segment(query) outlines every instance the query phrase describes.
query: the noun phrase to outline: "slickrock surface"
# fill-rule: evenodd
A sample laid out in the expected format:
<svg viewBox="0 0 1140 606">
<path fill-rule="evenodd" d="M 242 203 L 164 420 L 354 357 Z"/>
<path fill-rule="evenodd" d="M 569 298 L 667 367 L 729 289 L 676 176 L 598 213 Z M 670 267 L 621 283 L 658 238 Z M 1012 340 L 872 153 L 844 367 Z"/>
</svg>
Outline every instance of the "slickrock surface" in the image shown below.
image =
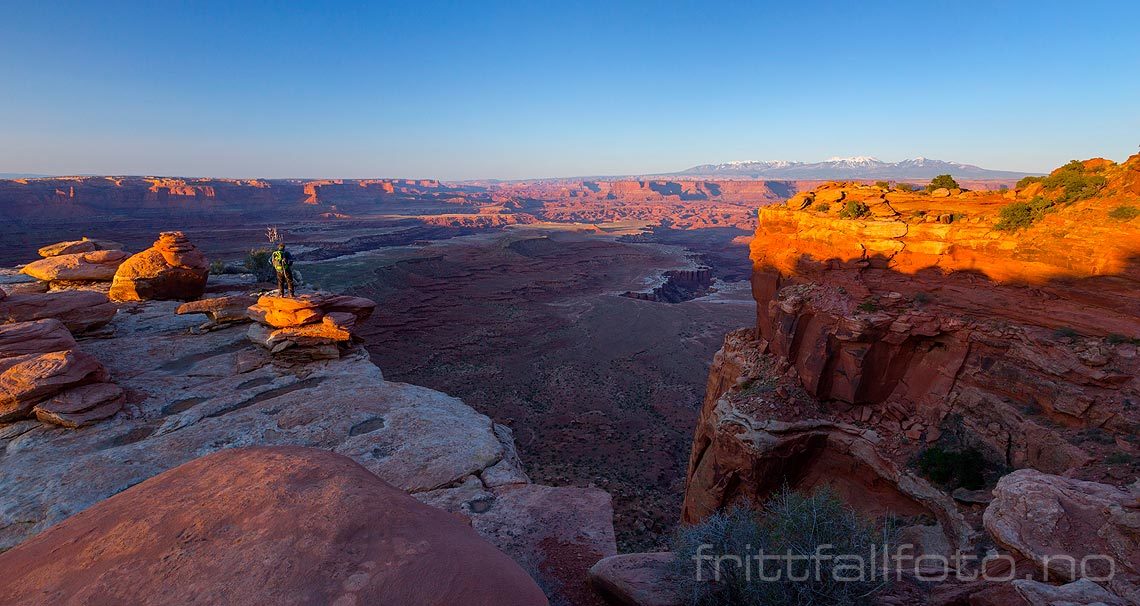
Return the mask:
<svg viewBox="0 0 1140 606">
<path fill-rule="evenodd" d="M 798 490 L 829 484 L 851 505 L 871 517 L 891 513 L 904 517 L 903 537 L 920 544 L 919 552 L 996 546 L 1030 561 L 1018 574 L 1033 572 L 1044 554 L 1080 556 L 1097 549 L 1114 557 L 1123 576 L 1107 588 L 1119 598 L 1135 600 L 1135 562 L 1140 561 L 1135 504 L 1129 488 L 1140 469 L 1140 283 L 1140 221 L 1113 211 L 1140 199 L 1140 155 L 1120 165 L 1096 159 L 1063 170 L 1102 185 L 1090 195 L 1066 203 L 1064 186 L 1038 182 L 1006 193 L 947 190 L 928 195 L 860 184 L 832 184 L 793 197 L 784 206 L 761 208 L 751 253 L 757 325 L 729 335 L 713 363 L 691 453 L 683 516 L 691 523 L 743 496 L 759 501 L 785 483 Z M 1051 207 L 1020 229 L 998 229 L 1006 205 L 1028 202 Z M 1008 584 L 957 587 L 970 604 L 1015 600 Z M 937 479 L 922 462 L 942 458 L 973 469 L 969 487 L 958 477 Z M 997 484 L 992 504 L 985 494 Z"/>
<path fill-rule="evenodd" d="M 31 321 L 50 318 L 58 319 L 74 334 L 80 334 L 100 328 L 109 323 L 117 312 L 117 307 L 109 301 L 107 296 L 100 292 L 76 290 L 66 290 L 56 292 L 11 294 L 0 301 L 0 324 Z"/>
<path fill-rule="evenodd" d="M 209 272 L 209 268 L 205 257 L 182 232 L 163 232 L 152 247 L 130 257 L 121 264 L 115 274 L 109 294 L 110 298 L 117 301 L 162 300 L 188 300 L 200 297 L 204 292 Z"/>
<path fill-rule="evenodd" d="M 548 601 L 527 573 L 454 516 L 416 501 L 348 458 L 318 449 L 278 447 L 226 450 L 191 461 L 99 503 L 0 556 L 0 602 L 27 604 L 110 602 L 138 604 L 385 604 L 395 606 L 541 606 Z"/>
<path fill-rule="evenodd" d="M 56 255 L 30 263 L 23 268 L 22 272 L 37 279 L 50 282 L 62 281 L 69 282 L 106 282 L 112 280 L 118 268 L 130 255 L 122 250 L 94 250 L 96 251 Z"/>
</svg>

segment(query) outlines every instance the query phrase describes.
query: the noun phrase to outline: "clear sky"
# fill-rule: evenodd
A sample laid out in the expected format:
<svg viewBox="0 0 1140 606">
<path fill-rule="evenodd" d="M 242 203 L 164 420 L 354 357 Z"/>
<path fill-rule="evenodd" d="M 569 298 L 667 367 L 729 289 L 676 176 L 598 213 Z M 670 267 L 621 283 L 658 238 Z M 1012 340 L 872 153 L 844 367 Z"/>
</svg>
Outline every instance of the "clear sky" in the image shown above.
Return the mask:
<svg viewBox="0 0 1140 606">
<path fill-rule="evenodd" d="M 1140 146 L 1140 2 L 957 1 L 841 2 L 453 2 L 299 3 L 277 2 L 0 2 L 0 172 L 225 176 L 506 178 L 667 172 L 714 161 L 784 159 L 816 162 L 830 156 L 873 155 L 889 162 L 918 155 L 1011 170 L 1042 171 L 1071 159 L 1101 155 L 1120 161 Z"/>
</svg>

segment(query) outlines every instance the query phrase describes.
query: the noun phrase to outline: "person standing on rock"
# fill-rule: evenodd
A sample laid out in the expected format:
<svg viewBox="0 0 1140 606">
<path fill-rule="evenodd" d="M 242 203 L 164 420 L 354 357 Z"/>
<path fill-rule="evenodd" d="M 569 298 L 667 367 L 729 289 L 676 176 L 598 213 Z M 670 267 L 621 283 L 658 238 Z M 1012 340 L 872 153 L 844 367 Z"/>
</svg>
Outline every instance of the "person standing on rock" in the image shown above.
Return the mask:
<svg viewBox="0 0 1140 606">
<path fill-rule="evenodd" d="M 294 277 L 292 271 L 292 259 L 283 242 L 277 244 L 277 249 L 271 254 L 271 263 L 276 272 L 279 295 L 283 297 L 287 285 L 290 297 L 295 296 L 294 289 Z"/>
</svg>

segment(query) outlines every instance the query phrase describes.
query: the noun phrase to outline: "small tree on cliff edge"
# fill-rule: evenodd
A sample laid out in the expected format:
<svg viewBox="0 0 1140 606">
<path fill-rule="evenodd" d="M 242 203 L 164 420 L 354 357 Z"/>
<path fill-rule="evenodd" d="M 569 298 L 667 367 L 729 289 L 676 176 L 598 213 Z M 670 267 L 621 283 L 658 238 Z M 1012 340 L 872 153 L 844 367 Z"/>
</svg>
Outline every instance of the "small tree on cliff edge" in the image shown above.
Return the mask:
<svg viewBox="0 0 1140 606">
<path fill-rule="evenodd" d="M 927 188 L 928 191 L 932 191 L 939 188 L 954 189 L 958 189 L 959 185 L 952 177 L 950 174 L 942 174 L 933 178 Z"/>
</svg>

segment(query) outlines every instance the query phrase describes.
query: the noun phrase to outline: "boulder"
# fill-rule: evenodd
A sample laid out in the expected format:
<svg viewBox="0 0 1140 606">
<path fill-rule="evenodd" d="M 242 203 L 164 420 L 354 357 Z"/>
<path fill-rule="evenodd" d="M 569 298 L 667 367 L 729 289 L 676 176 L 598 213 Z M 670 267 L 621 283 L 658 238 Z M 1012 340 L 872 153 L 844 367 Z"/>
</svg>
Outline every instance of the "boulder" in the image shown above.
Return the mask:
<svg viewBox="0 0 1140 606">
<path fill-rule="evenodd" d="M 60 281 L 87 282 L 111 281 L 120 265 L 130 256 L 122 250 L 97 250 L 95 251 L 53 256 L 29 263 L 20 271 L 39 280 L 51 282 Z"/>
<path fill-rule="evenodd" d="M 39 354 L 29 354 L 0 359 L 0 422 L 8 422 L 26 417 L 38 403 L 67 389 L 89 383 L 104 382 L 108 379 L 107 372 L 101 363 L 92 356 L 81 351 L 73 349 Z"/>
<path fill-rule="evenodd" d="M 117 307 L 102 293 L 91 291 L 74 290 L 35 294 L 12 294 L 0 303 L 0 324 L 15 322 L 23 322 L 48 318 L 59 319 L 74 335 L 104 326 L 116 315 Z"/>
<path fill-rule="evenodd" d="M 255 305 L 249 307 L 249 317 L 255 321 L 276 328 L 296 327 L 318 322 L 328 313 L 347 313 L 353 315 L 360 323 L 370 317 L 376 305 L 373 301 L 360 297 L 315 293 L 291 297 L 283 297 L 271 295 L 260 296 Z"/>
<path fill-rule="evenodd" d="M 7 324 L 0 325 L 0 359 L 30 354 L 35 354 L 69 350 L 76 347 L 76 343 L 72 335 L 59 320 L 49 318 L 40 320 Z"/>
<path fill-rule="evenodd" d="M 1104 584 L 1115 594 L 1140 604 L 1140 482 L 1125 490 L 1110 485 L 1073 479 L 1044 473 L 1030 469 L 1021 469 L 1001 478 L 994 490 L 994 499 L 983 515 L 984 526 L 998 544 L 1046 569 L 1052 578 L 1073 582 L 1080 576 L 1113 577 Z"/>
<path fill-rule="evenodd" d="M 50 290 L 50 285 L 46 282 L 36 280 L 29 278 L 29 281 L 25 282 L 5 284 L 0 290 L 0 301 L 9 295 L 24 294 L 36 294 L 45 293 Z"/>
<path fill-rule="evenodd" d="M 206 257 L 180 232 L 162 232 L 152 247 L 130 257 L 121 264 L 114 276 L 109 294 L 112 300 L 121 301 L 159 300 L 187 300 L 199 298 L 204 292 L 209 273 Z"/>
<path fill-rule="evenodd" d="M 179 306 L 176 311 L 177 315 L 198 313 L 207 315 L 213 322 L 220 323 L 250 321 L 247 309 L 257 301 L 254 297 L 247 295 L 235 295 L 202 299 L 185 303 Z"/>
<path fill-rule="evenodd" d="M 548 604 L 541 590 L 523 570 L 452 514 L 422 504 L 346 457 L 323 450 L 292 447 L 230 449 L 199 458 L 139 484 L 80 513 L 0 555 L 0 603 L 39 604 L 106 602 L 148 604 L 268 603 L 505 606 L 538 606 Z"/>
<path fill-rule="evenodd" d="M 936 188 L 929 193 L 932 198 L 946 198 L 951 196 L 951 191 L 946 188 Z"/>
<path fill-rule="evenodd" d="M 39 255 L 46 258 L 79 253 L 84 253 L 96 251 L 121 250 L 124 246 L 117 242 L 94 239 L 90 239 L 85 237 L 80 240 L 74 241 L 67 241 L 54 244 L 43 247 L 38 250 Z"/>
<path fill-rule="evenodd" d="M 66 391 L 39 404 L 33 410 L 34 415 L 42 422 L 54 424 L 69 428 L 78 428 L 112 416 L 120 410 L 125 399 L 123 389 L 112 383 L 92 383 Z"/>
<path fill-rule="evenodd" d="M 613 604 L 624 606 L 681 606 L 686 603 L 678 589 L 679 583 L 673 570 L 675 557 L 672 552 L 660 553 L 636 553 L 616 555 L 602 559 L 589 570 L 589 578 L 592 585 Z"/>
</svg>

